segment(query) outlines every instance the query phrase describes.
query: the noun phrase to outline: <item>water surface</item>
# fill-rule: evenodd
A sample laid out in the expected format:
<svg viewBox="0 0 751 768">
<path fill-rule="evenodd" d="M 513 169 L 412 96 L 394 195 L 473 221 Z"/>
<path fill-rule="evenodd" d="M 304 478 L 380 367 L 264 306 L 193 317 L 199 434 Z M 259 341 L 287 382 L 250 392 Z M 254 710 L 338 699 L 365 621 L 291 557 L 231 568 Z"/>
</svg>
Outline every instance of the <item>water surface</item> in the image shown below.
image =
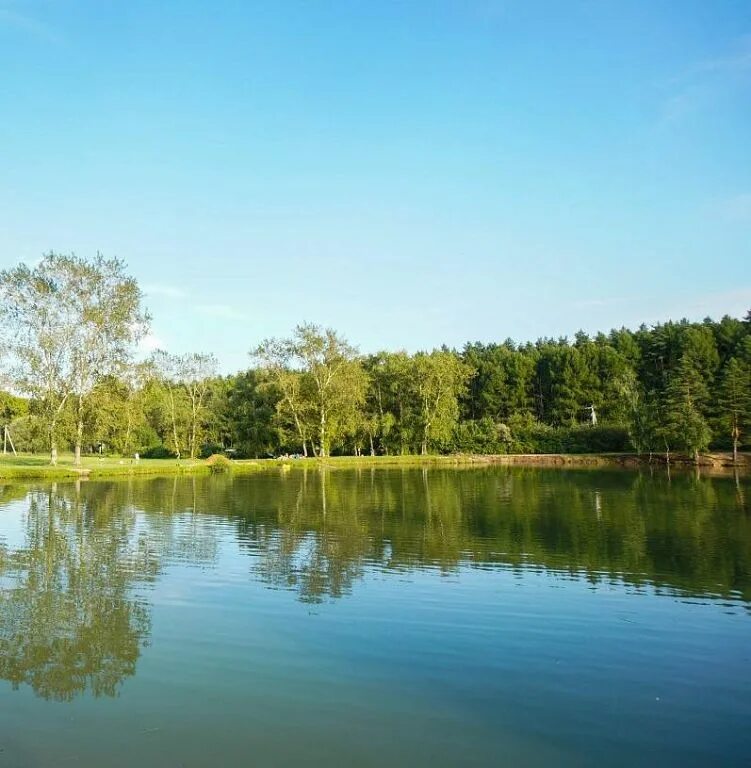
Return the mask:
<svg viewBox="0 0 751 768">
<path fill-rule="evenodd" d="M 625 472 L 499 468 L 272 472 L 246 477 L 179 478 L 3 487 L 0 493 L 0 766 L 430 765 L 625 766 L 749 765 L 751 753 L 751 484 L 741 479 Z"/>
</svg>

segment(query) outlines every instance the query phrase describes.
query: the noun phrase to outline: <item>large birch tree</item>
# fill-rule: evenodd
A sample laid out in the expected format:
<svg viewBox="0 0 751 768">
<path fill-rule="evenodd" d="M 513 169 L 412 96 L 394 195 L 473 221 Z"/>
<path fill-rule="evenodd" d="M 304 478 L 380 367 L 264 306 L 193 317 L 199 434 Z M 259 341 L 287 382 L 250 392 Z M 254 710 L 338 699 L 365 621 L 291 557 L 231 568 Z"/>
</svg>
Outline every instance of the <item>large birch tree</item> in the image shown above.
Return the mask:
<svg viewBox="0 0 751 768">
<path fill-rule="evenodd" d="M 56 465 L 58 454 L 58 426 L 64 408 L 71 402 L 74 412 L 75 465 L 80 465 L 84 423 L 91 394 L 98 381 L 104 376 L 120 374 L 131 361 L 136 342 L 147 330 L 149 317 L 141 307 L 142 294 L 135 279 L 126 274 L 124 261 L 109 259 L 98 253 L 93 260 L 51 252 L 34 266 L 23 264 L 0 273 L 0 299 L 3 305 L 2 322 L 5 349 L 10 356 L 12 377 L 15 388 L 38 401 L 48 436 L 51 463 Z"/>
</svg>

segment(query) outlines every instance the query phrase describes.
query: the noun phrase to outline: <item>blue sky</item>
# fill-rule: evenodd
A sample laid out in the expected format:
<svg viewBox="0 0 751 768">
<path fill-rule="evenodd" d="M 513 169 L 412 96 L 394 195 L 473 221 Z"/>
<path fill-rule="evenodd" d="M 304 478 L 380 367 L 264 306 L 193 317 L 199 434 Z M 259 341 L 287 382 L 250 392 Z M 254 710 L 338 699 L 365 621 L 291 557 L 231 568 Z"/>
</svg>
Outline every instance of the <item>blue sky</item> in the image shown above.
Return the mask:
<svg viewBox="0 0 751 768">
<path fill-rule="evenodd" d="M 683 316 L 742 314 L 751 304 L 751 2 L 643 0 L 586 2 L 511 0 L 425 0 L 421 2 L 291 2 L 0 0 L 0 268 L 51 250 L 119 255 L 144 287 L 154 320 L 151 343 L 176 351 L 215 351 L 227 371 L 247 366 L 247 351 L 266 336 L 284 334 L 303 319 L 334 326 L 365 351 L 463 344 L 467 340 L 535 339 Z"/>
</svg>

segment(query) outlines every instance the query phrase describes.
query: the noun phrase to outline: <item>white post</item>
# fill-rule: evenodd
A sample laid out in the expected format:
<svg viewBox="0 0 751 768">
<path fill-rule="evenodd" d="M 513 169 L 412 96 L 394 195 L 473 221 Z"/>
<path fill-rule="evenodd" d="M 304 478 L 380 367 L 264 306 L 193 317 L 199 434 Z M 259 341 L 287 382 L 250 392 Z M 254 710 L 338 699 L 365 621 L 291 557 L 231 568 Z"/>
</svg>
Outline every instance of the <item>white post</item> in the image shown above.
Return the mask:
<svg viewBox="0 0 751 768">
<path fill-rule="evenodd" d="M 5 424 L 4 431 L 4 445 L 3 454 L 7 453 L 6 444 L 7 442 L 11 442 L 10 443 L 14 456 L 18 456 L 8 428 Z"/>
</svg>

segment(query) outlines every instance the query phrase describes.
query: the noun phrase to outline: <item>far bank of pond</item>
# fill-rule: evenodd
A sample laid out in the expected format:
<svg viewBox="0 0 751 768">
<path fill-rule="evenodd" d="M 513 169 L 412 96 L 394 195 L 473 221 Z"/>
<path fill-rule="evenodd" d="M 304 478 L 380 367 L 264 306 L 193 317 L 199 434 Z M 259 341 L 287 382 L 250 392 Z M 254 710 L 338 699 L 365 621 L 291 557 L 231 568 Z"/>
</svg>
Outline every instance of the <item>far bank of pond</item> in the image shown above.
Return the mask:
<svg viewBox="0 0 751 768">
<path fill-rule="evenodd" d="M 73 466 L 73 455 L 62 455 L 56 466 L 51 466 L 46 455 L 34 454 L 0 456 L 0 480 L 28 480 L 32 479 L 57 480 L 110 478 L 120 476 L 153 476 L 198 475 L 229 471 L 240 474 L 277 469 L 310 468 L 342 469 L 369 468 L 420 468 L 441 467 L 520 466 L 581 468 L 635 468 L 647 466 L 663 468 L 667 465 L 663 455 L 650 456 L 626 453 L 604 453 L 600 454 L 571 454 L 427 455 L 347 456 L 294 458 L 288 457 L 257 459 L 227 460 L 223 457 L 212 457 L 208 459 L 143 459 L 107 457 L 84 457 L 80 467 Z M 723 473 L 736 471 L 751 472 L 751 453 L 739 453 L 737 466 L 733 464 L 732 453 L 701 454 L 697 465 L 690 456 L 672 455 L 670 465 L 674 468 L 700 468 L 702 472 Z"/>
</svg>

